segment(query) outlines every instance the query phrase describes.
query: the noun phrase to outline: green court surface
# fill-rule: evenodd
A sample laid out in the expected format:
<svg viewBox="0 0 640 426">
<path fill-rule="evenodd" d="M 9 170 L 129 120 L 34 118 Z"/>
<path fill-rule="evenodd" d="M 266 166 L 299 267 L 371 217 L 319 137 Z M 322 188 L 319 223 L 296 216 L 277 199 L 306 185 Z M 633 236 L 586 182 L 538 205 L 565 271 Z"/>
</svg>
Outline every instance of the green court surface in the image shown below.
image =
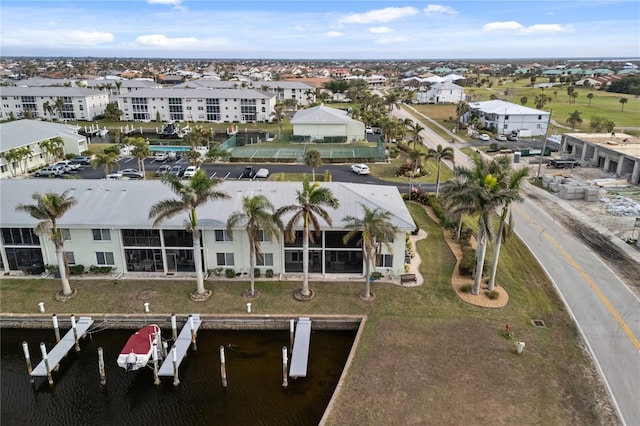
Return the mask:
<svg viewBox="0 0 640 426">
<path fill-rule="evenodd" d="M 322 158 L 339 160 L 342 159 L 347 160 L 357 158 L 373 158 L 378 159 L 380 152 L 377 147 L 355 146 L 351 147 L 344 144 L 306 144 L 298 146 L 294 145 L 278 146 L 274 146 L 268 143 L 232 147 L 231 153 L 233 158 L 254 159 L 254 158 L 279 160 L 288 159 L 299 161 L 303 159 L 305 154 L 308 149 L 314 149 L 320 152 Z M 383 156 L 380 160 L 384 160 Z"/>
</svg>

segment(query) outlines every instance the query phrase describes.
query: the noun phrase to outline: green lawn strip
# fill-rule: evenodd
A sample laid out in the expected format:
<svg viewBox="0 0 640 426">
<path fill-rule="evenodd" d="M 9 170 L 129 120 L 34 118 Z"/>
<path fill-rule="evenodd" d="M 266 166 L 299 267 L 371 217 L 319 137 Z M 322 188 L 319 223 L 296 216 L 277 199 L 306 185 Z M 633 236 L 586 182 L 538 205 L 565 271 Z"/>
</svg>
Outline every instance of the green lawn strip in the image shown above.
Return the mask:
<svg viewBox="0 0 640 426">
<path fill-rule="evenodd" d="M 330 314 L 367 315 L 368 319 L 352 365 L 329 417 L 329 424 L 495 424 L 532 422 L 538 424 L 605 424 L 613 422 L 593 401 L 607 400 L 587 355 L 579 347 L 576 330 L 542 270 L 516 238 L 507 239 L 502 255 L 498 280 L 510 293 L 510 302 L 504 309 L 482 309 L 462 302 L 451 289 L 450 277 L 455 260 L 444 240 L 442 229 L 427 216 L 422 206 L 409 202 L 409 208 L 417 224 L 429 235 L 416 246 L 423 261 L 421 271 L 426 280 L 423 286 L 406 288 L 379 281 L 372 284 L 375 301 L 365 303 L 356 296 L 365 288 L 363 281 L 335 282 L 310 282 L 316 298 L 306 303 L 296 302 L 291 295 L 302 283 L 296 282 L 257 280 L 256 287 L 261 296 L 251 304 L 254 315 L 287 313 L 291 315 Z M 38 302 L 45 302 L 46 311 L 59 314 L 142 313 L 145 302 L 149 302 L 152 313 L 246 314 L 246 300 L 240 295 L 250 287 L 246 280 L 206 280 L 205 287 L 214 290 L 213 298 L 201 303 L 189 301 L 188 294 L 195 286 L 193 280 L 156 279 L 152 280 L 72 279 L 72 286 L 78 289 L 78 296 L 66 303 L 55 302 L 54 295 L 60 286 L 59 280 L 3 278 L 0 284 L 0 311 L 7 313 L 38 313 Z M 525 352 L 519 356 L 513 353 L 515 340 L 526 341 Z M 506 339 L 502 333 L 506 323 L 512 324 L 515 339 Z M 544 319 L 548 328 L 535 328 L 529 320 Z"/>
</svg>

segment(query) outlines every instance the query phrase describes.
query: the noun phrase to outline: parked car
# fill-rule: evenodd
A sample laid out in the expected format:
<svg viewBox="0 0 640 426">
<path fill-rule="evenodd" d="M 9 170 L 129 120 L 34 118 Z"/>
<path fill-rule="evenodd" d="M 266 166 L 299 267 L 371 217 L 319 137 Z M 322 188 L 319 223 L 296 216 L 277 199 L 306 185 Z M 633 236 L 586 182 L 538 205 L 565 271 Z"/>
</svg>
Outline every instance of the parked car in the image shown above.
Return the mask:
<svg viewBox="0 0 640 426">
<path fill-rule="evenodd" d="M 108 180 L 121 180 L 125 177 L 120 173 L 113 173 L 105 176 L 105 179 Z"/>
<path fill-rule="evenodd" d="M 513 134 L 512 134 L 507 137 L 508 142 L 509 141 L 518 141 L 518 139 L 517 135 Z"/>
<path fill-rule="evenodd" d="M 155 154 L 155 160 L 158 161 L 164 161 L 168 160 L 168 153 L 164 152 L 159 152 Z"/>
<path fill-rule="evenodd" d="M 368 166 L 364 164 L 355 164 L 351 166 L 351 171 L 359 175 L 367 175 L 371 172 L 370 171 Z"/>
<path fill-rule="evenodd" d="M 246 166 L 243 171 L 240 177 L 241 178 L 251 178 L 253 177 L 255 173 L 254 168 L 253 166 Z"/>
<path fill-rule="evenodd" d="M 199 169 L 199 167 L 195 166 L 188 166 L 185 170 L 183 174 L 183 176 L 185 179 L 192 178 L 196 173 Z"/>
<path fill-rule="evenodd" d="M 504 135 L 497 135 L 496 138 L 497 141 L 507 141 L 507 137 Z"/>
<path fill-rule="evenodd" d="M 136 169 L 130 168 L 132 169 L 124 169 L 119 172 L 122 176 L 131 179 L 142 179 L 144 176 L 142 172 Z"/>
<path fill-rule="evenodd" d="M 479 139 L 483 141 L 490 141 L 491 139 L 491 137 L 487 134 L 480 134 Z"/>
<path fill-rule="evenodd" d="M 85 156 L 79 156 L 70 160 L 70 162 L 75 164 L 82 165 L 90 165 L 92 164 L 92 160 L 91 157 Z"/>
<path fill-rule="evenodd" d="M 373 134 L 373 131 L 371 127 L 366 127 L 365 129 L 365 133 L 368 134 Z"/>
<path fill-rule="evenodd" d="M 267 178 L 269 175 L 269 170 L 265 168 L 260 168 L 255 174 L 254 178 Z"/>
<path fill-rule="evenodd" d="M 155 172 L 155 176 L 158 177 L 168 174 L 171 170 L 172 167 L 169 165 L 161 165 Z"/>
<path fill-rule="evenodd" d="M 57 165 L 64 166 L 67 172 L 72 171 L 78 170 L 80 168 L 80 164 L 73 163 L 69 160 L 64 160 L 54 164 Z"/>
<path fill-rule="evenodd" d="M 52 176 L 54 177 L 61 176 L 65 173 L 64 168 L 63 166 L 59 166 L 53 165 L 55 166 L 50 166 L 39 170 L 35 172 L 35 176 L 38 177 L 48 177 Z"/>
<path fill-rule="evenodd" d="M 178 177 L 183 177 L 185 171 L 183 167 L 176 165 L 177 166 L 173 166 L 169 172 L 169 176 L 170 175 Z"/>
</svg>

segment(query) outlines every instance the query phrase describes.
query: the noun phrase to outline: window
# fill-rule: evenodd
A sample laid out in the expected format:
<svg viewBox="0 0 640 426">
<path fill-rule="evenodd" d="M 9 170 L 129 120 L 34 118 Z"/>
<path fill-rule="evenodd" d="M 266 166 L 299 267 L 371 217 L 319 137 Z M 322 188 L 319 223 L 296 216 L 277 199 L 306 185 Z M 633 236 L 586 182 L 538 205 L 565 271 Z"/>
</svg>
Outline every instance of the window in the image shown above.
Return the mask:
<svg viewBox="0 0 640 426">
<path fill-rule="evenodd" d="M 114 265 L 114 257 L 112 252 L 96 252 L 96 257 L 98 266 L 99 265 Z"/>
<path fill-rule="evenodd" d="M 509 116 L 507 115 L 505 115 L 505 120 L 508 120 L 509 118 Z"/>
<path fill-rule="evenodd" d="M 68 264 L 72 265 L 76 265 L 74 253 L 72 252 L 65 252 L 67 259 Z"/>
<path fill-rule="evenodd" d="M 393 265 L 393 255 L 387 254 L 382 254 L 384 255 L 379 255 L 377 259 L 376 266 L 379 267 L 391 268 Z"/>
<path fill-rule="evenodd" d="M 234 254 L 232 253 L 216 253 L 218 266 L 234 266 Z"/>
<path fill-rule="evenodd" d="M 107 229 L 92 229 L 93 236 L 93 240 L 96 241 L 110 241 L 111 239 L 110 235 L 110 231 Z"/>
<path fill-rule="evenodd" d="M 272 267 L 273 265 L 273 254 L 271 253 L 263 253 L 263 255 L 262 259 L 256 256 L 256 266 L 265 266 Z"/>
<path fill-rule="evenodd" d="M 263 242 L 271 242 L 271 235 L 270 233 L 266 233 L 262 230 L 259 230 L 258 233 L 258 241 Z"/>
<path fill-rule="evenodd" d="M 232 237 L 230 236 L 226 230 L 215 230 L 215 241 L 233 241 Z"/>
<path fill-rule="evenodd" d="M 61 228 L 60 231 L 63 238 L 63 241 L 71 241 L 70 230 L 65 228 Z"/>
</svg>

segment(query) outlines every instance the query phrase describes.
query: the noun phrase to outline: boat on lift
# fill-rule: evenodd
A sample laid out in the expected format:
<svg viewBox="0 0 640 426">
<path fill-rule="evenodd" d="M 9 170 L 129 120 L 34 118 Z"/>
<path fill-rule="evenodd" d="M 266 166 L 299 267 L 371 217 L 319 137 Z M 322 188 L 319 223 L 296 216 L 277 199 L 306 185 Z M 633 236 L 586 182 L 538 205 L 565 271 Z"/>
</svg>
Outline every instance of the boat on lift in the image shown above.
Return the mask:
<svg viewBox="0 0 640 426">
<path fill-rule="evenodd" d="M 152 358 L 153 346 L 153 342 L 157 343 L 157 348 L 161 348 L 161 332 L 159 327 L 154 324 L 142 328 L 130 337 L 121 351 L 118 357 L 117 362 L 118 366 L 128 371 L 134 371 L 146 366 Z"/>
</svg>

